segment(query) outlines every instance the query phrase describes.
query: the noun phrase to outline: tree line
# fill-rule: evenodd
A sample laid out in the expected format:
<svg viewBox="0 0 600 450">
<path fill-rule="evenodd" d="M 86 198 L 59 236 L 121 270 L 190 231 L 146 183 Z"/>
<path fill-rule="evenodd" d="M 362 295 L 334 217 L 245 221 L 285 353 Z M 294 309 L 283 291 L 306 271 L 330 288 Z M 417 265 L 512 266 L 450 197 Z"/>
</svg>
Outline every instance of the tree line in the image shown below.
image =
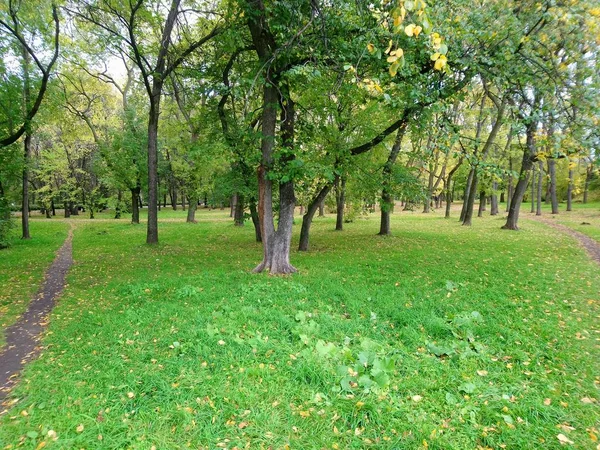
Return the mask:
<svg viewBox="0 0 600 450">
<path fill-rule="evenodd" d="M 296 271 L 289 261 L 294 211 L 298 205 L 303 213 L 299 249 L 308 251 L 311 221 L 326 202 L 336 214 L 336 230 L 343 230 L 344 222 L 379 204 L 381 235 L 391 234 L 390 215 L 398 200 L 404 208 L 444 209 L 447 218 L 454 198 L 463 199 L 460 221 L 467 226 L 488 207 L 493 216 L 507 209 L 506 229 L 517 230 L 520 210 L 526 199 L 540 215 L 542 199 L 548 199 L 557 214 L 559 199 L 565 199 L 570 210 L 575 197 L 586 201 L 598 191 L 598 118 L 600 10 L 592 1 L 453 1 L 427 3 L 422 0 L 332 2 L 285 0 L 196 1 L 192 0 L 115 0 L 42 1 L 2 0 L 0 7 L 0 77 L 0 245 L 6 244 L 11 209 L 20 204 L 22 237 L 29 238 L 29 210 L 35 206 L 50 216 L 55 208 L 63 209 L 66 218 L 84 208 L 92 219 L 96 211 L 111 208 L 117 219 L 127 212 L 138 224 L 140 207 L 147 207 L 147 244 L 159 242 L 158 208 L 187 208 L 187 222 L 194 222 L 197 206 L 230 206 L 237 226 L 251 218 L 257 240 L 263 242 L 264 256 L 256 272 L 289 273 Z"/>
</svg>

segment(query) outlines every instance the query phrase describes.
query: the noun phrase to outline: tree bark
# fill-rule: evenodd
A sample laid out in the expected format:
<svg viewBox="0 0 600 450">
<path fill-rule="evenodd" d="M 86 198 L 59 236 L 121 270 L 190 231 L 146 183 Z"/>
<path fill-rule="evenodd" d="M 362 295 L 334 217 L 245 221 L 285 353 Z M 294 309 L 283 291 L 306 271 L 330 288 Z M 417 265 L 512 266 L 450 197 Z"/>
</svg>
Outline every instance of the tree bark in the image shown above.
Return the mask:
<svg viewBox="0 0 600 450">
<path fill-rule="evenodd" d="M 529 212 L 534 213 L 535 211 L 535 200 L 536 182 L 535 184 L 536 178 L 535 167 L 532 167 L 531 184 L 530 182 L 531 188 L 531 211 Z"/>
<path fill-rule="evenodd" d="M 195 216 L 197 209 L 199 199 L 195 197 L 193 197 L 188 199 L 189 204 L 187 214 L 186 222 L 189 223 L 197 223 Z"/>
<path fill-rule="evenodd" d="M 117 203 L 115 209 L 115 219 L 120 219 L 121 217 L 121 207 L 122 197 L 122 193 L 121 189 L 118 189 L 117 192 Z"/>
<path fill-rule="evenodd" d="M 536 153 L 535 138 L 535 134 L 537 127 L 537 121 L 530 117 L 526 130 L 526 138 L 527 144 L 523 154 L 521 168 L 518 182 L 514 189 L 513 197 L 510 202 L 510 206 L 506 224 L 501 229 L 518 230 L 518 224 L 519 212 L 522 200 L 527 187 L 531 170 L 533 166 L 534 160 Z M 537 104 L 537 101 L 533 103 Z"/>
<path fill-rule="evenodd" d="M 484 190 L 483 189 L 480 193 L 479 200 L 478 217 L 483 217 L 483 213 L 486 209 L 486 194 Z"/>
<path fill-rule="evenodd" d="M 583 198 L 583 203 L 587 205 L 588 199 L 589 185 L 592 179 L 593 170 L 593 166 L 591 160 L 586 170 L 586 175 L 584 187 Z"/>
<path fill-rule="evenodd" d="M 237 193 L 235 196 L 234 221 L 234 226 L 244 226 L 244 222 L 245 200 L 243 194 Z"/>
<path fill-rule="evenodd" d="M 470 194 L 471 187 L 473 178 L 475 171 L 473 167 L 471 167 L 466 181 L 464 193 L 463 198 L 463 202 L 459 219 L 460 222 L 464 222 L 467 209 L 467 205 Z"/>
<path fill-rule="evenodd" d="M 262 235 L 260 226 L 260 222 L 258 214 L 256 202 L 255 198 L 251 198 L 249 204 L 250 211 L 253 224 L 255 232 L 255 236 L 256 242 L 262 242 Z"/>
<path fill-rule="evenodd" d="M 559 212 L 558 208 L 558 204 L 556 184 L 556 160 L 552 158 L 548 160 L 548 164 L 550 180 L 550 194 L 551 202 L 552 214 L 558 214 Z"/>
<path fill-rule="evenodd" d="M 318 206 L 319 212 L 319 217 L 323 217 L 325 216 L 324 211 L 324 204 L 325 198 L 323 198 L 321 202 L 320 202 Z"/>
<path fill-rule="evenodd" d="M 507 198 L 506 201 L 506 211 L 508 212 L 510 209 L 510 207 L 514 192 L 512 171 L 513 167 L 512 155 L 509 155 L 509 170 L 510 172 L 508 176 Z"/>
<path fill-rule="evenodd" d="M 498 183 L 497 181 L 493 181 L 492 185 L 491 206 L 490 205 L 491 210 L 490 212 L 491 216 L 495 216 L 499 214 L 498 196 L 497 193 L 498 187 Z"/>
<path fill-rule="evenodd" d="M 536 215 L 541 217 L 542 213 L 542 199 L 543 177 L 543 162 L 540 160 L 538 163 L 538 167 L 537 192 L 537 196 Z"/>
<path fill-rule="evenodd" d="M 471 170 L 472 172 L 471 181 L 471 185 L 469 188 L 469 195 L 465 202 L 464 206 L 465 210 L 462 226 L 471 226 L 472 222 L 473 208 L 475 200 L 477 193 L 478 180 L 477 167 L 473 166 Z"/>
<path fill-rule="evenodd" d="M 139 213 L 139 196 L 141 188 L 139 185 L 134 188 L 130 189 L 131 195 L 132 218 L 131 221 L 134 224 L 140 224 Z"/>
<path fill-rule="evenodd" d="M 572 202 L 573 184 L 574 172 L 572 168 L 569 168 L 568 177 L 569 175 L 569 181 L 567 191 L 567 206 L 566 210 L 568 211 L 572 211 Z"/>
<path fill-rule="evenodd" d="M 29 168 L 31 156 L 31 134 L 26 131 L 24 142 L 24 163 L 22 177 L 22 206 L 21 211 L 22 215 L 21 219 L 22 225 L 22 239 L 30 239 L 29 220 Z"/>
<path fill-rule="evenodd" d="M 345 202 L 346 178 L 345 176 L 340 176 L 336 175 L 335 181 L 336 201 L 336 224 L 335 231 L 342 231 L 343 229 L 344 214 Z"/>
<path fill-rule="evenodd" d="M 299 246 L 298 251 L 308 251 L 309 247 L 309 239 L 310 229 L 314 215 L 331 189 L 331 184 L 326 184 L 312 200 L 307 207 L 306 213 L 303 216 Z"/>
<path fill-rule="evenodd" d="M 409 121 L 405 121 L 399 128 L 393 145 L 387 160 L 383 168 L 383 173 L 381 203 L 381 208 L 380 230 L 378 234 L 384 236 L 391 234 L 390 221 L 390 214 L 393 207 L 393 198 L 391 190 L 393 167 L 400 151 L 403 137 Z"/>
</svg>

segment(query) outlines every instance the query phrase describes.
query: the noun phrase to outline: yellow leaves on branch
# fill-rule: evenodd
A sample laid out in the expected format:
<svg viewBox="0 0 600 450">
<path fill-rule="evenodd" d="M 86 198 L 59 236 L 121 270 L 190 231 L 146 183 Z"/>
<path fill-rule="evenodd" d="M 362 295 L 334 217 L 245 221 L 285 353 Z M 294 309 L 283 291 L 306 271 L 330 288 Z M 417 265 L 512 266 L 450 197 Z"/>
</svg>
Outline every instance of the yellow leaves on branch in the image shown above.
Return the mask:
<svg viewBox="0 0 600 450">
<path fill-rule="evenodd" d="M 435 61 L 434 68 L 436 70 L 440 71 L 444 69 L 445 66 L 446 68 L 447 62 L 447 58 L 445 55 L 438 53 L 433 53 L 435 54 L 431 55 L 431 61 Z"/>
<path fill-rule="evenodd" d="M 403 57 L 404 53 L 403 49 L 399 48 L 395 50 L 394 50 L 389 53 L 390 56 L 387 58 L 387 62 L 388 62 L 392 63 Z"/>
<path fill-rule="evenodd" d="M 413 23 L 406 26 L 404 30 L 405 34 L 410 37 L 414 37 L 412 36 L 418 37 L 422 30 L 422 27 L 417 25 Z"/>
</svg>

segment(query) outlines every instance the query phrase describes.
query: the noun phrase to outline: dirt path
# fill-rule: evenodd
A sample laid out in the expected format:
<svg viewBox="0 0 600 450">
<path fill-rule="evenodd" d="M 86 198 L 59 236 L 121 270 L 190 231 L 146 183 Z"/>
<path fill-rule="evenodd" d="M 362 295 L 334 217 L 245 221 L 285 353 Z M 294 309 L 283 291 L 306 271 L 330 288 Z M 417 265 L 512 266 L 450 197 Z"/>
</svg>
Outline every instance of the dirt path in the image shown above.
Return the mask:
<svg viewBox="0 0 600 450">
<path fill-rule="evenodd" d="M 4 400 L 16 382 L 18 375 L 25 364 L 35 358 L 40 351 L 39 342 L 41 335 L 46 324 L 46 318 L 54 306 L 57 298 L 61 294 L 65 284 L 65 277 L 72 264 L 72 239 L 74 227 L 71 222 L 71 228 L 63 245 L 58 251 L 55 259 L 46 273 L 44 281 L 40 290 L 36 296 L 30 303 L 26 311 L 16 323 L 6 329 L 6 346 L 0 350 L 0 403 Z M 3 402 L 0 406 L 0 415 L 6 408 Z"/>
<path fill-rule="evenodd" d="M 542 216 L 532 216 L 532 218 L 541 222 L 575 238 L 586 251 L 593 260 L 600 264 L 600 244 L 595 240 L 582 233 L 574 230 L 564 225 L 554 222 L 551 220 Z"/>
</svg>

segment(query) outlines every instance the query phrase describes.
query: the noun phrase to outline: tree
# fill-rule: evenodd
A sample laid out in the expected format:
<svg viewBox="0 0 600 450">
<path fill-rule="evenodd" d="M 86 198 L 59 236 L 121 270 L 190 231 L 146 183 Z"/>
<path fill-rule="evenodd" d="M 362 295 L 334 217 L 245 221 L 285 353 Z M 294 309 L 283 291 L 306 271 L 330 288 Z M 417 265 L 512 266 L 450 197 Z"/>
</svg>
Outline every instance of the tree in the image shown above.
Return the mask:
<svg viewBox="0 0 600 450">
<path fill-rule="evenodd" d="M 95 25 L 101 33 L 107 35 L 107 44 L 116 39 L 118 47 L 133 61 L 140 72 L 149 103 L 147 152 L 148 164 L 148 218 L 146 243 L 151 244 L 158 244 L 158 133 L 161 98 L 164 84 L 171 73 L 184 62 L 187 57 L 221 32 L 221 27 L 212 27 L 209 20 L 196 15 L 195 27 L 202 32 L 207 27 L 211 30 L 199 37 L 189 39 L 191 35 L 198 34 L 189 29 L 190 20 L 182 20 L 181 16 L 200 10 L 192 8 L 181 9 L 181 0 L 172 0 L 168 9 L 160 7 L 150 8 L 144 0 L 137 0 L 126 5 L 116 5 L 109 0 L 84 0 L 68 10 L 76 17 Z M 145 40 L 149 39 L 148 30 L 153 32 L 157 41 L 154 46 L 145 44 Z M 172 43 L 173 35 L 180 38 L 180 42 Z M 173 31 L 179 26 L 178 33 Z"/>
</svg>

